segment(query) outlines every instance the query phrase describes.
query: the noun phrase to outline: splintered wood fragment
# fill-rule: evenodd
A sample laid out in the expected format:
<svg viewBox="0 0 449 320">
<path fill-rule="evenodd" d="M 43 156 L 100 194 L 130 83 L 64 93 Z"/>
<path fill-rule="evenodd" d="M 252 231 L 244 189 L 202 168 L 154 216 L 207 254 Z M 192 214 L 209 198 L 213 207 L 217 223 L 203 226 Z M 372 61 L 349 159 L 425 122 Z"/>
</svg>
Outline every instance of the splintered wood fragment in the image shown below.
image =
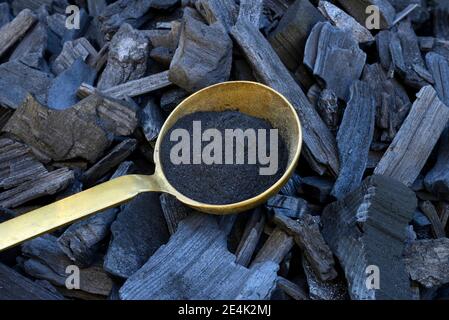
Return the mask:
<svg viewBox="0 0 449 320">
<path fill-rule="evenodd" d="M 415 3 L 416 4 L 410 4 L 400 12 L 398 13 L 397 14 L 394 21 L 393 20 L 393 25 L 397 24 L 411 14 L 415 9 L 419 7 L 419 5 Z"/>
<path fill-rule="evenodd" d="M 408 275 L 402 258 L 402 254 L 407 236 L 407 227 L 412 218 L 417 205 L 416 197 L 413 191 L 394 179 L 383 176 L 373 176 L 366 179 L 358 189 L 349 194 L 342 200 L 329 205 L 324 210 L 321 221 L 323 225 L 323 236 L 342 266 L 349 284 L 349 291 L 351 298 L 356 300 L 397 299 L 411 299 L 413 296 Z M 366 274 L 368 266 L 377 266 L 385 284 L 377 290 L 366 286 Z"/>
<path fill-rule="evenodd" d="M 172 84 L 169 79 L 169 71 L 165 71 L 160 73 L 146 77 L 136 80 L 130 81 L 126 83 L 110 88 L 106 90 L 102 91 L 102 93 L 113 98 L 119 99 L 123 99 L 126 97 L 134 97 L 146 94 L 169 86 Z M 95 93 L 96 89 L 93 86 L 83 83 L 80 87 L 78 91 L 78 96 L 83 98 Z"/>
<path fill-rule="evenodd" d="M 380 15 L 380 23 L 379 25 L 380 29 L 387 29 L 392 26 L 396 15 L 396 12 L 394 8 L 388 0 L 338 0 L 341 6 L 353 17 L 361 24 L 364 25 L 371 14 L 375 14 Z M 368 10 L 370 6 L 372 10 Z"/>
<path fill-rule="evenodd" d="M 329 2 L 321 0 L 319 3 L 319 8 L 320 12 L 338 28 L 342 30 L 351 34 L 356 41 L 360 43 L 371 42 L 375 40 L 370 31 L 360 24 L 352 17 L 336 6 Z"/>
<path fill-rule="evenodd" d="M 58 239 L 58 244 L 65 254 L 80 267 L 88 267 L 94 262 L 102 243 L 110 234 L 110 226 L 114 221 L 119 210 L 118 208 L 111 208 L 79 222 L 73 224 L 69 227 L 64 232 Z M 118 168 L 111 178 L 112 179 L 131 173 L 133 166 L 133 162 L 123 162 Z"/>
<path fill-rule="evenodd" d="M 21 39 L 24 35 L 33 25 L 37 19 L 35 15 L 29 9 L 25 9 L 16 16 L 12 21 L 5 25 L 0 29 L 0 57 L 1 57 Z"/>
<path fill-rule="evenodd" d="M 337 145 L 339 150 L 340 172 L 331 194 L 336 198 L 339 199 L 355 189 L 360 185 L 365 171 L 368 160 L 368 156 L 374 133 L 375 115 L 375 101 L 372 95 L 370 86 L 366 82 L 357 81 L 351 86 L 350 95 L 350 99 L 345 109 L 342 121 L 337 136 Z"/>
<path fill-rule="evenodd" d="M 177 230 L 179 223 L 187 217 L 192 211 L 192 210 L 176 199 L 177 198 L 167 193 L 163 193 L 160 197 L 161 208 L 165 218 L 170 235 L 174 235 Z"/>
<path fill-rule="evenodd" d="M 5 189 L 10 189 L 28 181 L 33 180 L 37 177 L 48 172 L 44 166 L 34 157 L 30 148 L 23 144 L 6 138 L 0 139 L 0 188 Z"/>
<path fill-rule="evenodd" d="M 279 289 L 283 290 L 285 293 L 291 297 L 296 300 L 310 300 L 306 291 L 296 284 L 282 277 L 278 277 L 277 281 L 277 285 Z"/>
<path fill-rule="evenodd" d="M 67 188 L 74 179 L 74 175 L 73 171 L 63 168 L 50 172 L 46 172 L 34 177 L 31 181 L 21 184 L 13 188 L 0 193 L 0 207 L 11 208 L 17 207 L 29 201 L 48 195 L 52 195 Z"/>
<path fill-rule="evenodd" d="M 236 253 L 236 263 L 240 264 L 244 266 L 248 266 L 252 258 L 263 231 L 265 223 L 265 216 L 261 209 L 255 209 L 246 225 L 245 229 L 240 242 L 237 248 Z"/>
<path fill-rule="evenodd" d="M 309 161 L 314 164 L 314 168 L 322 175 L 328 169 L 332 174 L 336 175 L 339 170 L 338 157 L 335 139 L 312 105 L 302 90 L 274 51 L 269 43 L 256 27 L 244 19 L 240 19 L 236 25 L 232 28 L 231 33 L 245 55 L 248 62 L 251 66 L 258 80 L 275 89 L 285 96 L 293 105 L 297 111 L 303 127 L 303 136 L 306 147 L 305 155 Z"/>
<path fill-rule="evenodd" d="M 89 65 L 92 66 L 94 62 L 97 57 L 98 53 L 94 47 L 90 43 L 86 38 L 80 38 L 72 41 L 65 42 L 61 53 L 55 60 L 52 66 L 52 70 L 57 74 L 61 73 L 70 67 L 76 60 L 80 58 Z"/>
<path fill-rule="evenodd" d="M 348 101 L 352 83 L 360 78 L 366 59 L 366 54 L 359 48 L 358 44 L 352 36 L 346 31 L 341 30 L 333 26 L 328 22 L 320 22 L 315 25 L 310 34 L 305 47 L 304 64 L 312 70 L 313 74 L 323 81 L 323 85 L 328 89 L 330 89 L 341 99 Z M 339 60 L 339 64 L 334 62 Z"/>
<path fill-rule="evenodd" d="M 290 6 L 274 31 L 270 35 L 268 39 L 273 48 L 287 68 L 291 71 L 296 71 L 296 70 L 302 62 L 307 38 L 315 24 L 325 20 L 318 10 L 311 4 L 309 0 L 297 0 Z"/>
<path fill-rule="evenodd" d="M 212 24 L 218 21 L 221 22 L 227 31 L 235 24 L 239 10 L 237 4 L 232 0 L 199 0 L 195 2 L 195 7 L 209 24 Z"/>
<path fill-rule="evenodd" d="M 431 86 L 426 86 L 417 94 L 417 98 L 410 112 L 392 143 L 375 169 L 375 174 L 388 176 L 400 181 L 406 185 L 411 186 L 420 173 L 449 120 L 449 108 L 438 99 L 436 92 Z"/>
<path fill-rule="evenodd" d="M 48 69 L 47 63 L 44 56 L 46 52 L 48 39 L 48 27 L 43 23 L 39 21 L 33 28 L 16 47 L 10 57 L 8 61 L 18 60 L 27 65 L 33 68 L 44 70 Z"/>
<path fill-rule="evenodd" d="M 185 299 L 189 300 L 238 299 L 242 300 L 251 299 L 269 299 L 276 285 L 278 265 L 272 262 L 261 263 L 249 269 L 235 263 L 235 256 L 228 251 L 226 235 L 218 226 L 215 218 L 211 216 L 195 214 L 182 221 L 178 229 L 167 244 L 161 247 L 148 261 L 143 267 L 128 279 L 120 290 L 120 299 L 125 300 L 140 300 L 163 299 L 174 300 Z"/>
<path fill-rule="evenodd" d="M 23 263 L 23 268 L 26 273 L 38 279 L 46 280 L 56 286 L 62 287 L 66 287 L 67 273 L 67 267 L 74 264 L 63 252 L 58 245 L 57 238 L 51 235 L 46 235 L 27 242 L 22 247 L 22 252 L 28 258 Z M 95 264 L 87 268 L 81 268 L 79 273 L 80 277 L 80 286 L 79 290 L 93 294 L 104 296 L 108 296 L 112 289 L 113 284 L 112 280 L 101 267 L 101 265 Z"/>
<path fill-rule="evenodd" d="M 439 238 L 441 239 L 425 240 L 416 241 L 407 247 L 404 254 L 405 258 L 405 262 L 409 273 L 412 280 L 416 281 L 426 288 L 436 288 L 448 283 L 449 281 L 449 238 Z"/>
<path fill-rule="evenodd" d="M 320 230 L 319 222 L 315 218 L 310 215 L 306 214 L 296 221 L 279 214 L 275 214 L 273 221 L 286 232 L 293 237 L 296 243 L 303 251 L 314 271 L 321 281 L 327 281 L 335 279 L 337 276 L 337 272 L 335 269 L 335 262 L 332 253 L 324 240 Z"/>
<path fill-rule="evenodd" d="M 441 101 L 447 105 L 445 106 L 449 106 L 449 60 L 445 57 L 436 53 L 431 52 L 426 55 L 426 63 L 435 83 L 434 86 Z"/>
<path fill-rule="evenodd" d="M 259 263 L 270 261 L 280 264 L 293 247 L 294 243 L 293 237 L 289 235 L 280 228 L 276 227 L 273 231 L 269 237 L 252 262 L 250 267 L 253 267 Z"/>
<path fill-rule="evenodd" d="M 91 186 L 110 171 L 116 167 L 131 155 L 132 152 L 136 149 L 137 145 L 137 141 L 134 139 L 126 139 L 113 148 L 106 156 L 101 159 L 93 166 L 83 174 L 82 179 L 83 183 L 87 186 Z"/>
<path fill-rule="evenodd" d="M 102 155 L 111 142 L 111 136 L 117 135 L 124 136 L 130 135 L 135 129 L 137 125 L 137 116 L 134 107 L 124 102 L 119 102 L 100 95 L 96 94 L 83 100 L 71 108 L 64 110 L 51 110 L 37 102 L 32 96 L 28 96 L 22 105 L 8 121 L 2 130 L 14 135 L 31 147 L 37 150 L 43 155 L 55 161 L 71 160 L 79 158 L 94 162 Z M 34 130 L 29 130 L 30 126 Z M 49 132 L 48 128 L 53 128 Z"/>
<path fill-rule="evenodd" d="M 0 300 L 60 300 L 63 298 L 58 294 L 53 292 L 20 274 L 14 270 L 0 263 Z"/>
<path fill-rule="evenodd" d="M 423 201 L 425 202 L 420 202 L 419 206 L 422 212 L 424 213 L 431 223 L 433 235 L 437 238 L 445 238 L 446 234 L 445 229 L 435 208 L 431 202 L 429 201 Z"/>
</svg>

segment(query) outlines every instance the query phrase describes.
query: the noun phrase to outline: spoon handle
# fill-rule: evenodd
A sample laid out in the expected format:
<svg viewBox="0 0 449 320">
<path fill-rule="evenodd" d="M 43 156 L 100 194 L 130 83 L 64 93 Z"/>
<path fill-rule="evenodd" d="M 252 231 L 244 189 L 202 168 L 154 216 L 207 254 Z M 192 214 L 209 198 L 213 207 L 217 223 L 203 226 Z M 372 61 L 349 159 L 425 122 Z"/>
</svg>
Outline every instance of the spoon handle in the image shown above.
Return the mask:
<svg viewBox="0 0 449 320">
<path fill-rule="evenodd" d="M 84 191 L 17 217 L 0 224 L 0 251 L 7 249 L 81 219 L 109 208 L 117 206 L 130 200 L 139 194 L 145 192 L 159 192 L 163 191 L 160 185 L 158 176 L 130 175 L 114 179 Z"/>
</svg>

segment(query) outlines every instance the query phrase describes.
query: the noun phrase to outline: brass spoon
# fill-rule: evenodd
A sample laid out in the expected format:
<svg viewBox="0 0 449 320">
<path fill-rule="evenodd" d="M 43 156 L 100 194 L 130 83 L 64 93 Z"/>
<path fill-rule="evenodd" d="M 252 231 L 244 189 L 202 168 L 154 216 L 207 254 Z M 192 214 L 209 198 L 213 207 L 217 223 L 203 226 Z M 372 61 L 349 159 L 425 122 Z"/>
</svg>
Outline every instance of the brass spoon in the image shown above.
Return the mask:
<svg viewBox="0 0 449 320">
<path fill-rule="evenodd" d="M 242 212 L 258 206 L 277 193 L 288 180 L 292 174 L 299 158 L 302 142 L 301 125 L 296 112 L 290 103 L 281 94 L 266 86 L 258 83 L 241 81 L 217 84 L 199 91 L 184 100 L 169 116 L 162 129 L 155 147 L 154 160 L 156 167 L 154 175 L 150 176 L 140 175 L 132 175 L 120 177 L 54 203 L 25 214 L 0 224 L 0 251 L 4 250 L 51 231 L 104 210 L 127 202 L 142 192 L 163 192 L 171 194 L 185 204 L 201 212 L 220 215 Z M 279 129 L 279 133 L 287 145 L 289 156 L 287 169 L 283 176 L 270 188 L 257 196 L 242 202 L 224 205 L 214 205 L 197 202 L 185 196 L 176 190 L 166 179 L 160 157 L 160 150 L 162 138 L 179 119 L 191 113 L 202 111 L 224 111 L 230 109 L 236 109 L 245 114 L 265 119 L 271 123 L 273 127 Z"/>
</svg>

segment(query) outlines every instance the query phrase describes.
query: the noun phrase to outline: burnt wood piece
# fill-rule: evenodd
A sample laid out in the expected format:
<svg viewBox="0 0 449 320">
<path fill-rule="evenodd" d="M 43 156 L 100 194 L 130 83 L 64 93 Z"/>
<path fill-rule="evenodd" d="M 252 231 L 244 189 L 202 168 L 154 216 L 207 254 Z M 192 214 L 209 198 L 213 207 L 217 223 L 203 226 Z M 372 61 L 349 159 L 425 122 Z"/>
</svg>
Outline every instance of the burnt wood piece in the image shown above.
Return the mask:
<svg viewBox="0 0 449 320">
<path fill-rule="evenodd" d="M 429 220 L 431 224 L 432 230 L 432 232 L 435 238 L 445 238 L 446 234 L 445 229 L 435 208 L 431 202 L 429 201 L 422 201 L 424 202 L 420 202 L 419 207 L 421 210 Z"/>
<path fill-rule="evenodd" d="M 388 176 L 400 181 L 406 185 L 411 186 L 420 173 L 449 120 L 449 109 L 438 98 L 435 90 L 430 86 L 426 86 L 417 94 L 417 98 L 412 107 L 410 112 L 389 148 L 388 148 L 375 170 L 375 174 Z"/>
<path fill-rule="evenodd" d="M 300 186 L 302 194 L 309 196 L 316 200 L 320 203 L 324 203 L 328 201 L 331 192 L 334 184 L 332 180 L 326 177 L 310 176 L 312 177 L 305 177 L 301 178 Z"/>
<path fill-rule="evenodd" d="M 338 275 L 335 269 L 335 263 L 332 252 L 324 240 L 320 230 L 319 219 L 315 218 L 308 214 L 305 214 L 296 221 L 280 214 L 275 214 L 273 220 L 274 222 L 288 234 L 294 238 L 296 244 L 300 247 L 315 273 L 321 281 L 329 281 L 335 279 Z"/>
<path fill-rule="evenodd" d="M 294 245 L 294 239 L 280 228 L 276 227 L 272 232 L 263 246 L 259 251 L 254 259 L 251 264 L 251 268 L 255 266 L 256 264 L 271 261 L 280 264 L 291 250 Z"/>
<path fill-rule="evenodd" d="M 176 51 L 170 66 L 169 76 L 169 80 L 178 86 L 190 92 L 194 92 L 207 86 L 229 80 L 232 63 L 232 42 L 226 31 L 220 25 L 220 23 L 216 23 L 209 26 L 200 21 L 193 9 L 185 8 L 179 45 Z"/>
<path fill-rule="evenodd" d="M 414 22 L 419 23 L 423 23 L 430 18 L 430 14 L 429 9 L 427 5 L 427 0 L 388 0 L 395 9 L 397 13 L 396 20 L 399 14 L 405 10 L 410 6 L 418 6 L 407 16 Z"/>
<path fill-rule="evenodd" d="M 402 11 L 398 12 L 393 23 L 394 24 L 396 24 L 403 20 L 411 14 L 415 9 L 419 7 L 419 5 L 415 3 L 416 4 L 411 4 L 404 8 Z"/>
<path fill-rule="evenodd" d="M 113 98 L 120 99 L 125 99 L 125 97 L 134 97 L 150 93 L 159 89 L 170 86 L 172 84 L 169 79 L 169 74 L 168 70 L 163 72 L 159 73 L 136 80 L 130 81 L 117 86 L 115 86 L 100 92 L 103 94 Z M 95 88 L 87 84 L 82 84 L 78 91 L 78 96 L 82 97 L 86 97 L 96 92 Z"/>
<path fill-rule="evenodd" d="M 376 37 L 376 41 L 380 60 L 382 65 L 385 70 L 389 70 L 389 74 L 393 71 L 399 74 L 409 86 L 419 89 L 433 82 L 432 76 L 427 70 L 419 48 L 419 44 L 418 39 L 409 20 L 401 21 L 401 22 L 391 30 L 385 30 L 380 32 Z"/>
<path fill-rule="evenodd" d="M 34 12 L 38 12 L 41 7 L 44 6 L 53 11 L 61 13 L 65 12 L 65 8 L 69 5 L 67 0 L 13 0 L 11 5 L 14 15 L 16 15 L 25 9 L 29 9 Z"/>
<path fill-rule="evenodd" d="M 441 101 L 449 107 L 449 60 L 445 57 L 436 53 L 431 52 L 426 55 L 426 63 L 429 70 L 432 75 L 434 82 L 435 82 L 434 87 Z"/>
<path fill-rule="evenodd" d="M 100 78 L 98 85 L 98 90 L 106 90 L 118 85 L 143 77 L 147 68 L 147 62 L 149 50 L 149 43 L 147 38 L 139 31 L 132 28 L 129 24 L 125 23 L 120 28 L 117 33 L 113 37 L 109 46 L 109 52 L 107 65 Z"/>
<path fill-rule="evenodd" d="M 154 47 L 164 47 L 174 51 L 178 48 L 179 40 L 181 29 L 181 21 L 171 21 L 171 30 L 161 30 L 157 29 L 153 30 L 141 30 L 149 40 L 153 48 Z"/>
<path fill-rule="evenodd" d="M 44 71 L 48 70 L 48 66 L 44 56 L 47 48 L 48 34 L 47 35 L 48 30 L 47 26 L 43 23 L 39 21 L 33 28 L 16 47 L 10 57 L 8 61 L 18 60 L 23 63 L 32 68 L 38 69 Z"/>
<path fill-rule="evenodd" d="M 422 240 L 416 241 L 407 247 L 404 254 L 405 258 L 404 259 L 409 273 L 412 280 L 416 281 L 426 288 L 438 287 L 445 284 L 449 283 L 449 238 L 440 238 L 442 239 L 426 240 Z"/>
<path fill-rule="evenodd" d="M 29 9 L 25 9 L 18 14 L 12 21 L 5 25 L 0 29 L 0 57 L 1 57 L 18 42 L 35 23 L 37 20 L 36 16 Z"/>
<path fill-rule="evenodd" d="M 18 61 L 11 61 L 0 65 L 0 104 L 13 109 L 17 109 L 23 102 L 29 93 L 33 94 L 40 103 L 45 104 L 47 100 L 47 93 L 53 79 L 51 74 L 34 69 Z"/>
<path fill-rule="evenodd" d="M 299 188 L 300 188 L 302 182 L 302 178 L 297 174 L 295 172 L 285 185 L 281 188 L 280 193 L 282 195 L 286 196 L 293 197 L 297 196 Z"/>
<path fill-rule="evenodd" d="M 7 24 L 12 20 L 12 16 L 11 16 L 9 4 L 7 2 L 3 2 L 1 3 L 0 4 L 0 28 Z"/>
<path fill-rule="evenodd" d="M 261 263 L 249 269 L 235 263 L 235 256 L 228 251 L 225 233 L 218 227 L 215 217 L 196 214 L 181 222 L 177 231 L 166 245 L 161 247 L 140 270 L 127 280 L 120 290 L 120 299 L 125 300 L 149 300 L 153 299 L 168 300 L 191 299 L 195 300 L 234 299 L 244 300 L 249 299 L 269 299 L 276 285 L 278 265 L 272 262 Z"/>
<path fill-rule="evenodd" d="M 323 120 L 327 126 L 332 132 L 336 132 L 338 128 L 340 121 L 340 114 L 339 109 L 338 99 L 336 95 L 331 89 L 325 89 L 320 92 L 316 105 L 317 110 Z"/>
<path fill-rule="evenodd" d="M 44 166 L 34 157 L 30 148 L 23 144 L 7 138 L 2 138 L 0 141 L 0 189 L 8 189 L 16 187 L 48 172 Z"/>
<path fill-rule="evenodd" d="M 387 144 L 391 143 L 399 130 L 410 110 L 412 104 L 405 88 L 397 81 L 393 78 L 389 78 L 380 63 L 369 65 L 368 63 L 365 67 L 362 78 L 371 88 L 371 94 L 375 96 L 376 112 L 376 128 L 374 140 L 383 144 Z"/>
<path fill-rule="evenodd" d="M 116 276 L 126 279 L 138 271 L 159 248 L 169 240 L 169 234 L 165 220 L 160 205 L 158 193 L 146 193 L 138 196 L 130 202 L 123 206 L 115 221 L 111 226 L 112 238 L 105 258 L 104 269 L 108 272 Z"/>
<path fill-rule="evenodd" d="M 346 280 L 340 277 L 332 281 L 321 281 L 314 271 L 311 265 L 308 260 L 303 257 L 302 264 L 308 286 L 309 296 L 311 300 L 349 300 L 347 284 Z"/>
<path fill-rule="evenodd" d="M 435 53 L 439 54 L 443 56 L 447 59 L 449 59 L 449 40 L 440 39 L 431 37 L 419 37 L 419 44 L 421 51 L 425 52 L 429 52 L 431 51 Z"/>
<path fill-rule="evenodd" d="M 223 27 L 225 27 L 226 31 L 229 31 L 231 27 L 235 24 L 239 12 L 239 8 L 234 0 L 199 0 L 194 3 L 196 8 L 208 23 L 210 25 L 211 25 L 218 21 L 222 23 Z"/>
<path fill-rule="evenodd" d="M 336 182 L 331 193 L 335 198 L 340 199 L 350 192 L 357 188 L 360 184 L 367 166 L 369 150 L 373 139 L 375 119 L 375 100 L 371 92 L 370 86 L 366 82 L 356 81 L 351 87 L 349 101 L 345 109 L 342 121 L 337 136 L 337 145 L 339 150 L 340 172 Z"/>
<path fill-rule="evenodd" d="M 442 135 L 440 140 L 439 145 L 437 152 L 437 159 L 435 164 L 433 168 L 429 171 L 425 177 L 424 182 L 426 189 L 435 194 L 439 196 L 445 197 L 449 196 L 449 147 L 449 129 L 445 129 Z"/>
<path fill-rule="evenodd" d="M 98 54 L 97 50 L 94 48 L 86 38 L 80 38 L 72 41 L 65 42 L 61 53 L 55 60 L 52 66 L 52 70 L 55 74 L 59 74 L 71 67 L 76 60 L 80 58 L 89 65 L 93 67 Z"/>
<path fill-rule="evenodd" d="M 449 16 L 449 6 L 447 2 L 443 1 L 437 1 L 437 2 L 433 11 L 433 27 L 434 35 L 438 38 L 449 40 L 449 26 L 448 22 Z"/>
<path fill-rule="evenodd" d="M 66 272 L 68 266 L 73 265 L 73 263 L 63 252 L 59 247 L 57 243 L 57 238 L 51 235 L 46 235 L 27 242 L 22 247 L 22 252 L 28 259 L 23 262 L 23 268 L 26 273 L 35 278 L 46 280 L 56 286 L 65 287 L 67 278 L 71 274 Z M 112 280 L 101 267 L 100 265 L 96 264 L 88 268 L 80 268 L 80 290 L 88 293 L 107 296 L 111 293 L 113 283 Z"/>
<path fill-rule="evenodd" d="M 139 113 L 140 127 L 141 127 L 146 138 L 148 142 L 154 142 L 157 138 L 164 123 L 166 119 L 162 112 L 161 108 L 155 103 L 153 99 L 150 99 L 146 105 Z"/>
<path fill-rule="evenodd" d="M 265 215 L 261 209 L 255 209 L 251 215 L 246 225 L 240 242 L 236 250 L 236 263 L 240 264 L 246 267 L 249 265 L 254 254 L 258 243 L 262 234 L 265 224 Z"/>
<path fill-rule="evenodd" d="M 297 111 L 303 127 L 303 137 L 305 144 L 305 156 L 314 169 L 320 174 L 324 174 L 327 168 L 334 175 L 338 174 L 339 168 L 335 139 L 306 96 L 277 55 L 269 43 L 254 25 L 242 18 L 238 22 L 231 30 L 232 35 L 242 50 L 248 62 L 252 68 L 258 80 L 280 92 L 290 101 Z"/>
<path fill-rule="evenodd" d="M 114 221 L 119 210 L 118 208 L 111 208 L 70 226 L 64 232 L 58 239 L 59 248 L 74 262 L 81 267 L 86 267 L 91 266 L 97 256 L 97 253 L 102 243 L 110 234 L 110 226 Z M 111 179 L 114 179 L 127 174 L 133 170 L 133 162 L 123 162 L 117 169 Z"/>
<path fill-rule="evenodd" d="M 111 40 L 116 31 L 125 23 L 129 24 L 134 28 L 138 28 L 146 22 L 152 15 L 145 15 L 151 7 L 153 0 L 119 0 L 109 5 L 102 11 L 98 17 L 101 24 L 101 32 L 104 34 L 105 40 Z"/>
<path fill-rule="evenodd" d="M 107 1 L 105 0 L 87 0 L 87 5 L 88 11 L 90 16 L 96 17 L 100 15 L 107 6 Z"/>
<path fill-rule="evenodd" d="M 188 92 L 183 89 L 176 87 L 172 87 L 174 88 L 170 88 L 163 93 L 160 100 L 160 105 L 161 109 L 168 113 L 171 113 L 189 94 Z"/>
<path fill-rule="evenodd" d="M 9 108 L 2 107 L 0 103 L 0 131 L 7 122 L 14 112 L 14 110 Z"/>
<path fill-rule="evenodd" d="M 392 26 L 396 15 L 396 12 L 394 8 L 388 0 L 338 0 L 343 9 L 347 12 L 361 24 L 365 25 L 368 19 L 370 14 L 366 12 L 368 6 L 375 6 L 378 8 L 380 16 L 380 23 L 379 27 L 382 29 L 387 29 Z"/>
<path fill-rule="evenodd" d="M 153 60 L 165 68 L 169 68 L 169 67 L 174 56 L 174 51 L 168 48 L 164 47 L 157 47 L 152 49 L 149 55 L 152 60 Z"/>
<path fill-rule="evenodd" d="M 413 295 L 408 276 L 401 256 L 407 235 L 406 229 L 413 216 L 417 203 L 414 192 L 396 180 L 381 176 L 373 176 L 366 179 L 358 189 L 349 194 L 345 198 L 326 207 L 322 215 L 323 233 L 324 238 L 342 265 L 349 284 L 349 292 L 352 299 L 367 299 L 371 300 L 382 299 L 411 299 Z M 378 267 L 383 280 L 379 290 L 367 288 L 366 283 L 366 268 L 373 265 Z"/>
<path fill-rule="evenodd" d="M 335 26 L 340 29 L 351 34 L 354 39 L 359 43 L 373 42 L 375 39 L 369 30 L 365 28 L 362 24 L 358 23 L 355 19 L 333 4 L 327 1 L 320 0 L 319 5 L 319 9 L 322 14 Z"/>
<path fill-rule="evenodd" d="M 15 208 L 29 201 L 48 195 L 52 195 L 67 188 L 74 179 L 74 175 L 73 171 L 63 168 L 50 172 L 46 172 L 34 177 L 33 180 L 21 184 L 11 189 L 9 189 L 0 193 L 0 207 L 11 208 Z"/>
<path fill-rule="evenodd" d="M 62 298 L 60 295 L 51 291 L 37 283 L 23 276 L 14 270 L 0 263 L 0 300 L 61 300 Z"/>
<path fill-rule="evenodd" d="M 47 99 L 47 105 L 50 109 L 63 110 L 71 107 L 80 101 L 77 96 L 78 87 L 83 83 L 93 84 L 97 75 L 96 71 L 85 63 L 82 58 L 78 58 L 71 66 L 57 76 L 52 82 L 51 86 L 49 87 Z"/>
<path fill-rule="evenodd" d="M 325 88 L 330 89 L 342 100 L 348 101 L 350 92 L 350 88 L 354 81 L 358 80 L 361 76 L 366 59 L 366 55 L 359 47 L 357 43 L 348 32 L 339 29 L 333 26 L 328 22 L 320 22 L 315 25 L 311 32 L 306 44 L 304 58 L 304 64 L 311 69 L 314 75 L 322 81 Z"/>
<path fill-rule="evenodd" d="M 277 282 L 277 287 L 283 291 L 289 296 L 295 300 L 309 300 L 309 298 L 307 292 L 297 284 L 290 281 L 282 277 L 278 277 Z"/>
<path fill-rule="evenodd" d="M 324 18 L 320 13 L 310 2 L 309 0 L 296 0 L 287 10 L 274 31 L 270 34 L 268 39 L 273 48 L 286 67 L 292 72 L 296 71 L 302 62 L 307 38 L 315 24 L 326 20 Z"/>
<path fill-rule="evenodd" d="M 438 214 L 440 218 L 440 220 L 444 229 L 446 229 L 447 226 L 449 221 L 449 203 L 445 202 L 439 202 L 438 206 L 437 207 Z"/>
<path fill-rule="evenodd" d="M 169 194 L 164 193 L 160 195 L 160 202 L 162 211 L 164 215 L 165 219 L 170 235 L 175 234 L 178 228 L 179 223 L 187 217 L 193 211 L 186 206 L 175 197 Z"/>
<path fill-rule="evenodd" d="M 133 153 L 137 146 L 137 141 L 134 139 L 125 139 L 117 145 L 93 166 L 83 174 L 82 179 L 83 183 L 88 187 L 93 185 L 97 181 L 108 173 L 129 157 Z"/>
<path fill-rule="evenodd" d="M 267 201 L 266 206 L 269 210 L 273 210 L 275 213 L 279 213 L 291 218 L 295 218 L 296 219 L 307 213 L 311 213 L 312 209 L 309 205 L 307 201 L 298 197 L 289 196 L 281 195 L 280 194 L 271 198 Z"/>
<path fill-rule="evenodd" d="M 95 94 L 83 100 L 71 108 L 62 111 L 49 109 L 43 106 L 29 95 L 21 107 L 17 110 L 4 127 L 3 131 L 14 135 L 27 144 L 39 153 L 55 161 L 61 161 L 79 158 L 94 162 L 102 155 L 111 142 L 111 136 L 123 136 L 130 135 L 135 129 L 137 125 L 137 117 L 134 108 L 124 102 L 120 102 Z M 48 128 L 53 128 L 49 132 Z"/>
</svg>

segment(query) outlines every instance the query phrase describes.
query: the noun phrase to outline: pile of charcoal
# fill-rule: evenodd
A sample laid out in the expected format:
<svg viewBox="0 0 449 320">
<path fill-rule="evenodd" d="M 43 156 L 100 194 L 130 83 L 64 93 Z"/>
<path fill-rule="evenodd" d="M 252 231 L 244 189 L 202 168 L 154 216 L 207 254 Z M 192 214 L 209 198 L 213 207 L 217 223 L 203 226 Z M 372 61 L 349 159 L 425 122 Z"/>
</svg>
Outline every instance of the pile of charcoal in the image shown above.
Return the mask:
<svg viewBox="0 0 449 320">
<path fill-rule="evenodd" d="M 145 193 L 126 204 L 102 212 L 0 253 L 0 299 L 226 299 L 337 300 L 356 299 L 449 299 L 449 124 L 449 1 L 443 0 L 14 0 L 0 2 L 0 223 L 107 181 L 127 174 L 153 174 L 155 143 L 165 119 L 183 99 L 204 87 L 229 80 L 258 81 L 282 93 L 297 110 L 303 129 L 303 151 L 294 175 L 278 194 L 250 212 L 218 217 L 197 212 L 167 194 Z"/>
</svg>

